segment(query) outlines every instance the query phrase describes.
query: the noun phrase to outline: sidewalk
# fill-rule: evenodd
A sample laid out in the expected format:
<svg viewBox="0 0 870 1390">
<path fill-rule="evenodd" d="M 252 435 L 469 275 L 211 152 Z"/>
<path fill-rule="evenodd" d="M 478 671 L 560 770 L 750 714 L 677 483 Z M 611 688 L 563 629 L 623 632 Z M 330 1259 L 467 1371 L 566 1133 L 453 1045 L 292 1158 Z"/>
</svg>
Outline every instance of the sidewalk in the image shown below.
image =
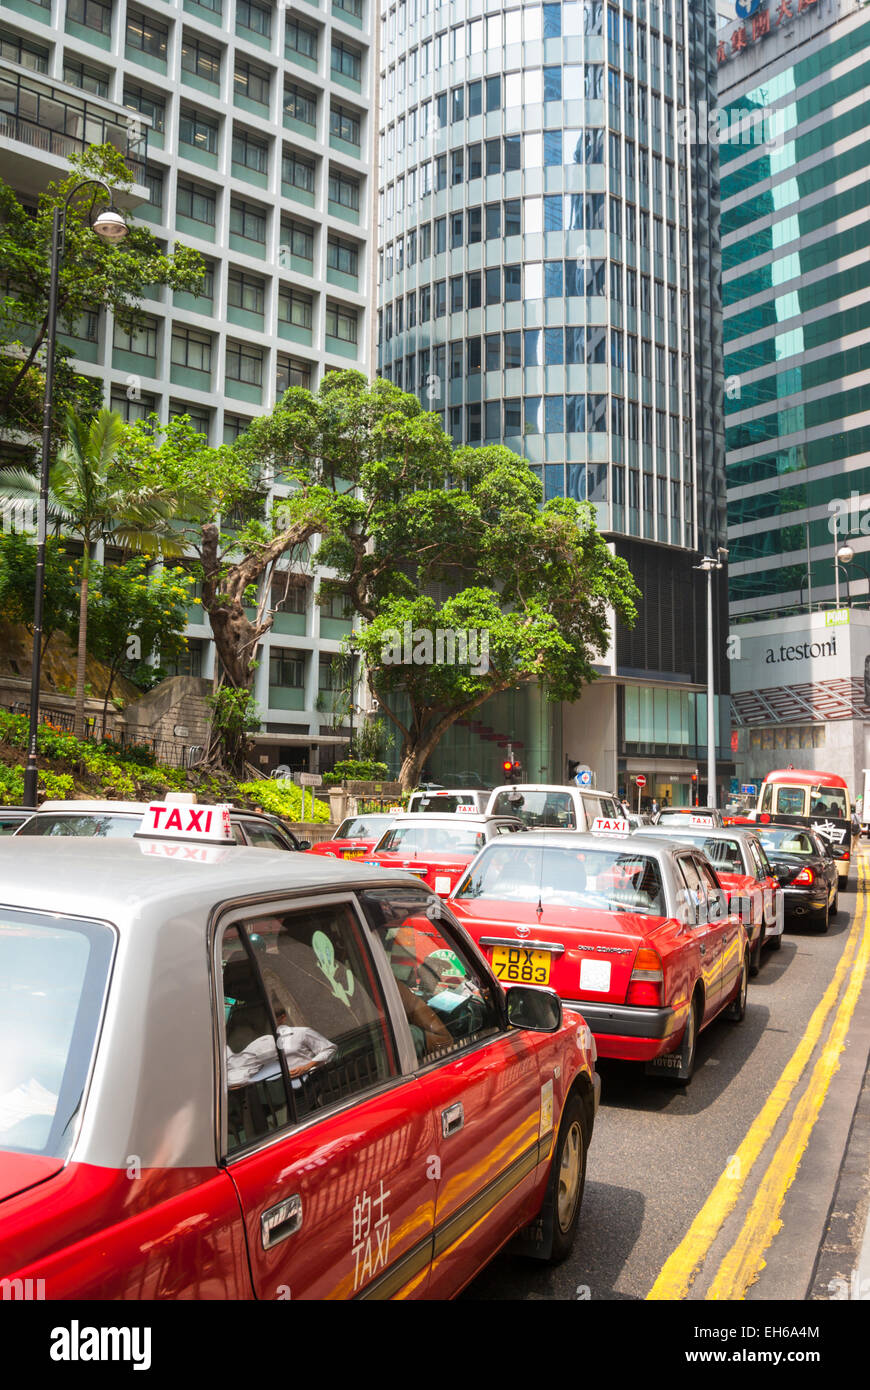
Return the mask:
<svg viewBox="0 0 870 1390">
<path fill-rule="evenodd" d="M 820 1301 L 870 1300 L 870 1064 L 868 1064 L 856 1107 L 827 1224 L 807 1298 Z"/>
</svg>

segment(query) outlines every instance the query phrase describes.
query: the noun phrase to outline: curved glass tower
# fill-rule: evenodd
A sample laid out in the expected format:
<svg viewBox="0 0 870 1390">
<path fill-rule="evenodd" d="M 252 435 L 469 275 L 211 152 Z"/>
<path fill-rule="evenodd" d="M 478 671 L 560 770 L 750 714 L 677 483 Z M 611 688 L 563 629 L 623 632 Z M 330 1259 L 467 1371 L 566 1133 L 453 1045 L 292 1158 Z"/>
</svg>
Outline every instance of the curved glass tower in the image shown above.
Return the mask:
<svg viewBox="0 0 870 1390">
<path fill-rule="evenodd" d="M 718 171 L 702 107 L 715 108 L 715 20 L 713 3 L 581 0 L 516 5 L 507 0 L 399 0 L 382 11 L 380 41 L 379 371 L 437 411 L 456 443 L 502 442 L 524 456 L 543 481 L 545 497 L 567 496 L 595 503 L 600 526 L 630 563 L 646 595 L 640 623 L 633 633 L 618 633 L 611 661 L 603 665 L 615 701 L 619 676 L 689 686 L 706 681 L 704 594 L 691 564 L 725 539 L 721 321 L 718 261 Z M 650 726 L 649 737 L 629 739 L 624 721 L 613 735 L 608 783 L 626 771 L 627 744 L 678 745 L 689 761 L 699 737 L 683 712 L 677 731 Z"/>
</svg>

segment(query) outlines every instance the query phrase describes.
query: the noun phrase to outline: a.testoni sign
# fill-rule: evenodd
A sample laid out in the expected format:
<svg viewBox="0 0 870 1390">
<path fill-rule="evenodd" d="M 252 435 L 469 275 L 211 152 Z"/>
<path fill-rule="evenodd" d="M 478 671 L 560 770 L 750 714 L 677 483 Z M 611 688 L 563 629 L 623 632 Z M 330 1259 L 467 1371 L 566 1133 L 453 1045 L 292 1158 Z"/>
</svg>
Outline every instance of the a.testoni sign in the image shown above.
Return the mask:
<svg viewBox="0 0 870 1390">
<path fill-rule="evenodd" d="M 870 655 L 870 615 L 865 610 L 839 610 L 733 625 L 728 645 L 730 686 L 737 723 L 804 723 L 822 719 L 863 718 L 866 701 L 864 686 L 865 666 Z M 833 615 L 837 620 L 836 625 L 827 622 Z M 844 612 L 850 621 L 843 622 Z"/>
<path fill-rule="evenodd" d="M 818 8 L 819 0 L 735 0 L 736 14 L 739 22 L 735 28 L 717 41 L 717 64 L 721 65 L 759 41 L 776 32 L 807 12 Z"/>
</svg>

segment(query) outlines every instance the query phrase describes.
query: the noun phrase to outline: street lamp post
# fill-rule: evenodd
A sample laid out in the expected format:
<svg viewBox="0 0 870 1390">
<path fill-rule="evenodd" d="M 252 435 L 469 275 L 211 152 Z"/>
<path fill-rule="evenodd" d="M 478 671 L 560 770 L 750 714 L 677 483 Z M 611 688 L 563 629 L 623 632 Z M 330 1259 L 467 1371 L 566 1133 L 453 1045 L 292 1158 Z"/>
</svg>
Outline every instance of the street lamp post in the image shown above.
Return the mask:
<svg viewBox="0 0 870 1390">
<path fill-rule="evenodd" d="M 102 210 L 91 224 L 93 230 L 105 241 L 113 243 L 123 240 L 127 233 L 126 222 L 112 207 L 112 190 L 101 180 L 87 178 L 69 190 L 62 207 L 56 207 L 53 212 L 49 295 L 46 337 L 46 354 L 39 498 L 37 512 L 37 554 L 35 576 L 33 643 L 31 679 L 28 751 L 24 774 L 23 805 L 36 809 L 37 803 L 38 772 L 37 761 L 37 734 L 39 722 L 39 699 L 41 676 L 42 635 L 51 435 L 51 421 L 57 328 L 57 312 L 60 264 L 63 256 L 66 217 L 72 198 L 85 187 L 94 186 L 109 194 L 109 207 Z"/>
<path fill-rule="evenodd" d="M 708 763 L 708 805 L 714 809 L 716 805 L 716 729 L 715 706 L 715 683 L 714 668 L 715 662 L 713 612 L 712 581 L 713 571 L 722 569 L 728 555 L 727 549 L 718 546 L 717 557 L 705 556 L 694 569 L 707 572 L 707 624 L 708 628 L 707 657 L 708 678 L 707 683 L 707 741 Z"/>
</svg>

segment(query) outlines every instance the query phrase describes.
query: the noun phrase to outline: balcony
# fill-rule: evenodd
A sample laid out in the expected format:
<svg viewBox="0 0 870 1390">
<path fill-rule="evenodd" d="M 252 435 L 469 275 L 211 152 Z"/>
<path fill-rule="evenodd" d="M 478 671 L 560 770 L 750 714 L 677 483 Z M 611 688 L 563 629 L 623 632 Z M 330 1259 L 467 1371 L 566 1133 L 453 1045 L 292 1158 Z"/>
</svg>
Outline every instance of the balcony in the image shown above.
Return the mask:
<svg viewBox="0 0 870 1390">
<path fill-rule="evenodd" d="M 145 182 L 149 119 L 69 87 L 40 78 L 13 65 L 0 62 L 0 145 L 9 181 L 26 194 L 39 195 L 50 181 L 67 172 L 62 166 L 69 158 L 82 154 L 90 145 L 111 144 L 122 153 L 133 175 L 135 186 L 128 195 L 120 195 L 118 202 L 127 207 L 149 200 Z"/>
</svg>

